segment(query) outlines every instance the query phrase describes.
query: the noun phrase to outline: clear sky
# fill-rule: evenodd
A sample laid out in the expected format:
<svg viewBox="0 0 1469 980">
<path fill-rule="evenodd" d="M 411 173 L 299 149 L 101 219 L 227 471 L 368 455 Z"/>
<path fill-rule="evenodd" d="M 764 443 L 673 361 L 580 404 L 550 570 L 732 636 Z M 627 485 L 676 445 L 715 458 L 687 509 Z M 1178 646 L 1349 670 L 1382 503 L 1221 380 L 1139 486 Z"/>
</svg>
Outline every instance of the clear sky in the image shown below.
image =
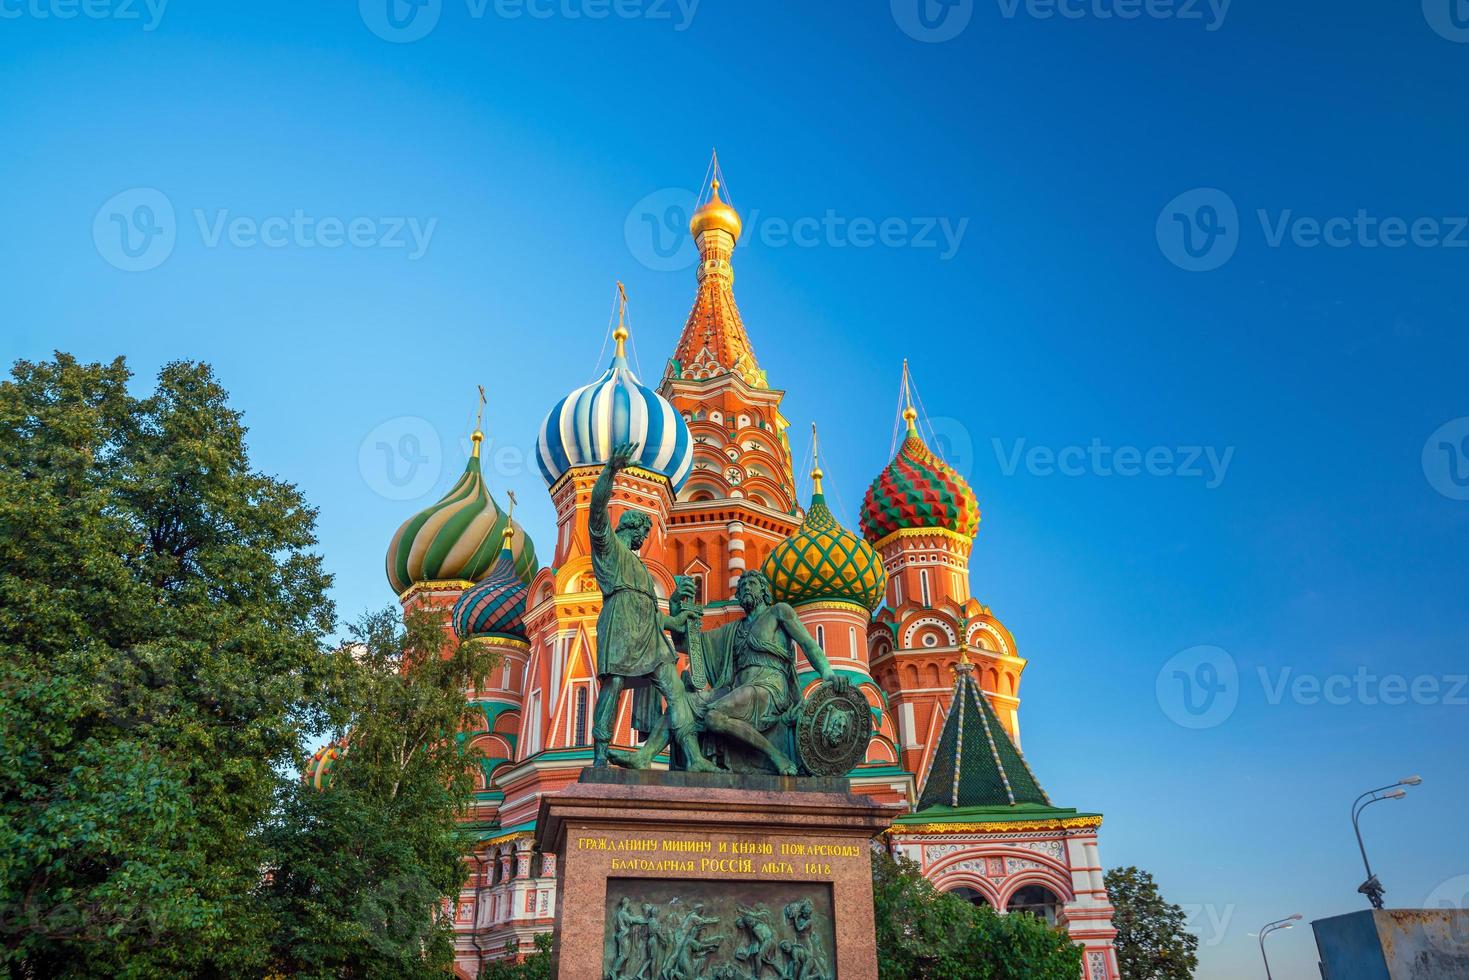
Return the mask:
<svg viewBox="0 0 1469 980">
<path fill-rule="evenodd" d="M 0 356 L 128 357 L 142 386 L 170 358 L 209 360 L 247 418 L 255 463 L 300 485 L 313 503 L 343 616 L 391 603 L 382 556 L 396 524 L 442 492 L 462 466 L 477 383 L 487 386 L 492 490 L 516 489 L 525 525 L 549 555 L 553 512 L 529 455 L 540 418 L 561 395 L 598 372 L 616 278 L 627 282 L 641 374 L 655 381 L 688 311 L 695 277 L 671 233 L 716 144 L 747 233 L 735 256 L 736 290 L 760 362 L 785 398 L 799 454 L 810 421 L 821 424 L 829 495 L 849 527 L 866 483 L 889 460 L 900 360 L 906 356 L 943 447 L 974 483 L 984 514 L 973 562 L 974 592 L 1008 624 L 1028 659 L 1021 718 L 1026 754 L 1056 802 L 1104 812 L 1103 860 L 1152 870 L 1169 898 L 1192 909 L 1208 980 L 1262 975 L 1253 931 L 1292 911 L 1314 918 L 1364 907 L 1348 807 L 1357 792 L 1418 772 L 1426 782 L 1406 799 L 1368 810 L 1365 834 L 1393 906 L 1469 893 L 1465 840 L 1469 509 L 1469 335 L 1465 329 L 1469 31 L 1444 2 L 1107 0 L 875 0 L 843 5 L 721 0 L 386 0 L 322 3 L 108 0 L 0 0 L 0 126 L 5 146 L 0 198 Z M 1309 928 L 1271 937 L 1277 978 L 1316 978 Z"/>
</svg>

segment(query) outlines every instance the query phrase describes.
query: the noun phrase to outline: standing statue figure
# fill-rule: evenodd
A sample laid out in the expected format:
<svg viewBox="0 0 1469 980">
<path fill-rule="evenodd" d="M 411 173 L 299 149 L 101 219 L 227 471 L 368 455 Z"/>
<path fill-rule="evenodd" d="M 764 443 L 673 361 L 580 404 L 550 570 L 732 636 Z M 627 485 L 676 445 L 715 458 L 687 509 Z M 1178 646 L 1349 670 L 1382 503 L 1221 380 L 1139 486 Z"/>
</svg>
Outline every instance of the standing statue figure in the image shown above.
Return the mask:
<svg viewBox="0 0 1469 980">
<path fill-rule="evenodd" d="M 613 940 L 614 944 L 614 957 L 606 973 L 606 980 L 625 980 L 623 971 L 632 953 L 632 930 L 635 925 L 650 925 L 647 916 L 639 917 L 633 911 L 630 898 L 623 896 L 617 905 L 614 914 Z"/>
<path fill-rule="evenodd" d="M 650 903 L 643 903 L 643 918 L 645 922 L 644 955 L 643 962 L 633 980 L 658 980 L 658 971 L 663 959 L 662 953 L 665 937 L 665 928 L 659 917 L 659 909 Z"/>
<path fill-rule="evenodd" d="M 677 655 L 664 630 L 682 628 L 690 614 L 677 619 L 661 614 L 653 577 L 637 554 L 652 531 L 652 520 L 639 510 L 625 510 L 613 532 L 609 510 L 615 474 L 628 466 L 638 450 L 631 444 L 616 446 L 592 489 L 588 524 L 594 574 L 604 600 L 597 621 L 597 667 L 599 691 L 593 715 L 594 768 L 607 767 L 609 746 L 622 690 L 626 687 L 635 691 L 634 714 L 642 731 L 651 730 L 658 713 L 655 697 L 660 696 L 666 704 L 665 727 L 684 752 L 690 769 L 712 771 L 716 768 L 698 752 L 694 715 L 676 667 Z"/>
<path fill-rule="evenodd" d="M 740 907 L 734 924 L 749 934 L 750 942 L 734 951 L 735 958 L 753 969 L 753 980 L 760 980 L 768 968 L 779 978 L 782 972 L 774 958 L 774 951 L 777 947 L 775 933 L 769 921 L 769 910 L 762 904 L 753 908 Z"/>
</svg>

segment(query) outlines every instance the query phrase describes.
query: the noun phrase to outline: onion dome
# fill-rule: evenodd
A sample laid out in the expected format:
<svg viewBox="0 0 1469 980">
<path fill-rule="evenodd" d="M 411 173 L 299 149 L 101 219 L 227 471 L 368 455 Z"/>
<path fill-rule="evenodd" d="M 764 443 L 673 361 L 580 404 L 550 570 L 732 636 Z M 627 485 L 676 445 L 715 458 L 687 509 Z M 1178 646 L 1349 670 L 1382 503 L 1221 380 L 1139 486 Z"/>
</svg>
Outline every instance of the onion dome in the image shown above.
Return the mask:
<svg viewBox="0 0 1469 980">
<path fill-rule="evenodd" d="M 526 637 L 523 618 L 527 607 L 528 587 L 516 571 L 512 542 L 513 530 L 507 526 L 504 533 L 504 546 L 496 563 L 481 582 L 461 595 L 454 605 L 451 618 L 455 633 L 461 639 L 480 637 L 504 637 L 524 641 Z"/>
<path fill-rule="evenodd" d="M 302 774 L 302 781 L 315 789 L 326 789 L 330 783 L 330 772 L 336 762 L 346 750 L 345 741 L 335 741 L 323 746 L 316 751 L 308 762 Z"/>
<path fill-rule="evenodd" d="M 597 380 L 566 395 L 548 414 L 537 440 L 537 458 L 548 488 L 573 467 L 601 466 L 610 458 L 613 447 L 628 442 L 640 448 L 631 464 L 667 478 L 675 494 L 684 486 L 693 466 L 692 442 L 687 424 L 672 404 L 652 389 L 642 385 L 629 367 L 624 350 L 628 332 L 620 320 L 614 335 L 617 350 L 607 371 Z"/>
<path fill-rule="evenodd" d="M 793 534 L 775 547 L 761 569 L 770 580 L 777 600 L 796 605 L 820 601 L 849 602 L 871 611 L 882 601 L 887 579 L 880 557 L 870 544 L 841 526 L 827 506 L 821 488 L 822 471 L 818 468 L 813 473 L 815 488 L 805 519 Z"/>
<path fill-rule="evenodd" d="M 400 596 L 416 584 L 432 581 L 477 581 L 484 577 L 500 554 L 505 529 L 513 531 L 512 549 L 516 574 L 527 584 L 538 569 L 533 544 L 522 528 L 500 508 L 487 489 L 481 472 L 480 445 L 484 434 L 477 429 L 472 435 L 473 449 L 463 475 L 439 501 L 408 519 L 393 536 L 386 555 L 386 572 L 392 588 Z"/>
<path fill-rule="evenodd" d="M 918 432 L 916 422 L 917 413 L 910 404 L 902 413 L 907 425 L 907 436 L 894 459 L 873 482 L 866 493 L 860 515 L 861 530 L 868 541 L 875 542 L 903 529 L 942 529 L 972 540 L 977 532 L 980 519 L 978 501 L 965 479 L 929 449 Z"/>
<path fill-rule="evenodd" d="M 697 240 L 702 233 L 711 230 L 724 231 L 736 240 L 741 236 L 742 222 L 737 212 L 719 197 L 719 179 L 713 179 L 710 199 L 692 213 L 690 224 L 691 235 Z"/>
</svg>

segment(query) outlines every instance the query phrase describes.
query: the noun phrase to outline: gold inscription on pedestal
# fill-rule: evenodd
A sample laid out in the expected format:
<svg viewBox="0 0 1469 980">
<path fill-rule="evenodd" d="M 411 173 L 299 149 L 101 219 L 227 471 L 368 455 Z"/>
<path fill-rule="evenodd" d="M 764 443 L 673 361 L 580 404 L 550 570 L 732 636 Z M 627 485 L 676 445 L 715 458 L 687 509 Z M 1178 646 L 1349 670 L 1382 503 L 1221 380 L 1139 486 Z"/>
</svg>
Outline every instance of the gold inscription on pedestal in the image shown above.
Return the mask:
<svg viewBox="0 0 1469 980">
<path fill-rule="evenodd" d="M 836 866 L 862 857 L 862 845 L 790 842 L 778 843 L 730 839 L 710 840 L 688 840 L 653 837 L 641 838 L 610 838 L 599 836 L 579 836 L 574 839 L 577 851 L 602 851 L 634 856 L 612 856 L 609 871 L 630 871 L 660 874 L 698 873 L 707 876 L 750 876 L 764 878 L 831 878 Z"/>
</svg>

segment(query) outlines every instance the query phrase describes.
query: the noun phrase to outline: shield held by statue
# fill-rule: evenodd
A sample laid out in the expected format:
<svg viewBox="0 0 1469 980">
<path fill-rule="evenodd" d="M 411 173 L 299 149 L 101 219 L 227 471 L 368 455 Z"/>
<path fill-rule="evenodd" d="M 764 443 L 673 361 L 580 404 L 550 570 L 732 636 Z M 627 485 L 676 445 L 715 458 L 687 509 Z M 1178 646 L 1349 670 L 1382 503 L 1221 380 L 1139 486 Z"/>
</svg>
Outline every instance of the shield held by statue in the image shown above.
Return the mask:
<svg viewBox="0 0 1469 980">
<path fill-rule="evenodd" d="M 864 695 L 853 686 L 840 691 L 831 684 L 823 683 L 810 692 L 797 709 L 795 724 L 795 738 L 798 765 L 811 776 L 828 777 L 844 776 L 864 761 L 867 748 L 873 733 L 871 708 Z"/>
</svg>

